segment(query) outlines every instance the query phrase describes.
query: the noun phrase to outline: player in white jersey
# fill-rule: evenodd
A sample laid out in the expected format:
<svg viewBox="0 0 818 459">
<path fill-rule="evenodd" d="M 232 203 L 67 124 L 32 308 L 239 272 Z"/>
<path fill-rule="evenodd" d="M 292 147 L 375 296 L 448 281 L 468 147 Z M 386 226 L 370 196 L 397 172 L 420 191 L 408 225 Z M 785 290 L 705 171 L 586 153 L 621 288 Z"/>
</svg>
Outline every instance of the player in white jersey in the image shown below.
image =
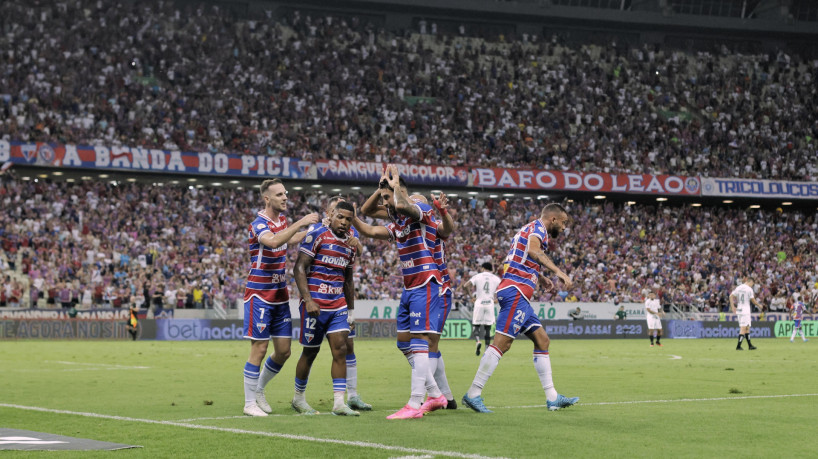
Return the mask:
<svg viewBox="0 0 818 459">
<path fill-rule="evenodd" d="M 662 326 L 661 319 L 664 315 L 664 312 L 662 308 L 655 292 L 652 291 L 648 293 L 648 297 L 645 301 L 646 316 L 648 331 L 651 345 L 649 346 L 654 347 L 654 338 L 657 345 L 661 347 Z"/>
<path fill-rule="evenodd" d="M 482 264 L 483 271 L 473 276 L 466 282 L 460 285 L 458 291 L 464 289 L 466 285 L 473 285 L 476 298 L 474 305 L 472 319 L 473 333 L 476 343 L 476 355 L 479 356 L 481 351 L 480 332 L 482 327 L 485 342 L 487 349 L 490 343 L 491 327 L 495 322 L 495 305 L 496 289 L 502 280 L 493 273 L 493 266 L 491 262 L 487 262 Z"/>
<path fill-rule="evenodd" d="M 751 324 L 751 303 L 762 309 L 762 307 L 755 299 L 753 289 L 754 281 L 751 276 L 744 277 L 744 283 L 735 288 L 730 295 L 730 303 L 732 312 L 737 314 L 740 330 L 736 350 L 743 350 L 742 345 L 742 341 L 746 339 L 750 350 L 754 350 L 757 348 L 751 344 L 749 331 Z"/>
</svg>

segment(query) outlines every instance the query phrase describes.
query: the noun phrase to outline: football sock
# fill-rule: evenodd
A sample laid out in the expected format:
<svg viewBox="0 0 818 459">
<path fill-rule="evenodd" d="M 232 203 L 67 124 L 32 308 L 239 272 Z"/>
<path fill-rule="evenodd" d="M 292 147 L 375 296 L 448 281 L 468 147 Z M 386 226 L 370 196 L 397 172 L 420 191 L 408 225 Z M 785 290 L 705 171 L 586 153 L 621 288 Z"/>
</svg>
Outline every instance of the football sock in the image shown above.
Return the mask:
<svg viewBox="0 0 818 459">
<path fill-rule="evenodd" d="M 748 344 L 748 346 L 752 346 L 752 344 L 750 340 L 750 336 L 749 332 L 744 335 L 746 340 Z"/>
<path fill-rule="evenodd" d="M 403 353 L 411 367 L 414 367 L 414 361 L 413 363 L 414 356 L 412 352 L 410 342 L 401 341 L 397 341 L 397 346 L 399 350 Z"/>
<path fill-rule="evenodd" d="M 467 393 L 468 397 L 472 398 L 481 395 L 483 388 L 497 367 L 503 354 L 499 349 L 492 345 L 487 347 L 487 348 L 482 358 L 478 369 L 472 384 Z"/>
<path fill-rule="evenodd" d="M 661 337 L 662 336 L 657 334 L 656 339 L 656 344 L 660 344 Z"/>
<path fill-rule="evenodd" d="M 534 366 L 537 372 L 546 396 L 546 400 L 554 402 L 557 398 L 558 394 L 554 387 L 551 368 L 549 351 L 545 350 L 536 350 L 535 348 L 533 355 Z"/>
<path fill-rule="evenodd" d="M 649 335 L 650 341 L 650 342 L 653 346 L 654 342 L 654 337 L 653 335 Z"/>
<path fill-rule="evenodd" d="M 346 357 L 346 391 L 348 397 L 353 397 L 357 396 L 357 364 L 355 354 L 348 354 Z"/>
<path fill-rule="evenodd" d="M 485 333 L 485 344 L 487 348 L 490 344 L 491 332 L 491 326 L 487 325 L 484 325 Z"/>
<path fill-rule="evenodd" d="M 344 395 L 346 391 L 347 387 L 347 382 L 345 378 L 333 378 L 333 387 L 334 405 L 333 409 L 340 409 L 344 404 Z"/>
<path fill-rule="evenodd" d="M 421 339 L 411 339 L 410 346 L 412 350 L 414 364 L 412 368 L 411 385 L 411 396 L 408 405 L 415 409 L 419 409 L 422 403 L 424 396 L 428 390 L 430 396 L 438 396 L 441 394 L 433 395 L 434 390 L 429 390 L 429 381 L 431 378 L 432 389 L 438 388 L 434 383 L 434 379 L 429 367 L 428 342 Z"/>
<path fill-rule="evenodd" d="M 451 389 L 450 389 L 445 371 L 445 365 L 441 353 L 439 352 L 434 353 L 434 357 L 430 352 L 430 360 L 433 359 L 437 361 L 434 372 L 434 378 L 442 394 L 445 395 L 447 400 L 453 400 L 454 398 Z"/>
<path fill-rule="evenodd" d="M 272 356 L 269 356 L 266 360 L 262 370 L 259 377 L 257 391 L 263 391 L 266 386 L 269 382 L 272 379 L 281 371 L 282 366 L 272 360 Z"/>
<path fill-rule="evenodd" d="M 293 401 L 305 401 L 305 392 L 308 381 L 308 379 L 300 379 L 296 377 L 295 380 L 295 391 Z"/>
<path fill-rule="evenodd" d="M 738 342 L 737 347 L 741 347 L 742 343 L 744 339 L 744 335 L 743 334 L 739 334 L 738 338 Z"/>
<path fill-rule="evenodd" d="M 259 366 L 246 362 L 244 369 L 244 381 L 245 407 L 256 403 L 256 390 L 259 378 Z"/>
</svg>

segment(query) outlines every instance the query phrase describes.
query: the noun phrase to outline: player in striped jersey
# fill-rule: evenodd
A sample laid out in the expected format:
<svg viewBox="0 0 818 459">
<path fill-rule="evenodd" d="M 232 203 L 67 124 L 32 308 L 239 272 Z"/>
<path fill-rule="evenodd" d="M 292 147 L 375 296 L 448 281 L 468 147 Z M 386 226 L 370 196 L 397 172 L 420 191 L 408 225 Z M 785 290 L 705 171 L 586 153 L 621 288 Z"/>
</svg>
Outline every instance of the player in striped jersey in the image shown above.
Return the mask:
<svg viewBox="0 0 818 459">
<path fill-rule="evenodd" d="M 522 332 L 534 342 L 533 362 L 546 396 L 547 408 L 552 411 L 570 406 L 579 401 L 578 397 L 565 397 L 556 391 L 553 384 L 549 352 L 549 338 L 529 302 L 541 277 L 547 290 L 553 289 L 554 284 L 540 273 L 542 266 L 554 273 L 563 281 L 566 291 L 572 287 L 573 280 L 555 265 L 546 254 L 549 238 L 556 238 L 572 220 L 560 204 L 550 203 L 543 208 L 540 218 L 524 226 L 512 239 L 511 248 L 507 256 L 508 267 L 497 290 L 500 311 L 496 320 L 497 326 L 493 343 L 486 349 L 472 384 L 467 393 L 463 397 L 463 402 L 477 412 L 490 413 L 481 396 L 483 388 L 497 367 L 501 358 L 510 348 L 515 338 Z"/>
<path fill-rule="evenodd" d="M 272 411 L 264 395 L 264 387 L 279 371 L 290 355 L 292 329 L 287 286 L 284 278 L 287 244 L 299 243 L 306 234 L 302 229 L 319 221 L 318 213 L 307 215 L 289 227 L 283 214 L 286 210 L 287 192 L 282 182 L 278 178 L 263 181 L 260 190 L 266 208 L 257 214 L 249 229 L 249 244 L 251 267 L 247 281 L 244 299 L 244 339 L 251 339 L 251 350 L 244 369 L 245 414 L 252 416 L 265 416 Z M 261 369 L 261 363 L 267 353 L 269 340 L 273 341 L 274 353 L 269 356 Z"/>
<path fill-rule="evenodd" d="M 355 226 L 363 236 L 396 241 L 403 277 L 404 285 L 397 316 L 398 346 L 412 365 L 411 392 L 410 401 L 401 409 L 386 419 L 405 419 L 422 417 L 425 412 L 447 407 L 447 399 L 441 392 L 430 370 L 429 361 L 429 343 L 432 335 L 440 333 L 435 328 L 441 312 L 440 290 L 442 286 L 442 280 L 433 252 L 436 244 L 438 224 L 432 214 L 432 208 L 427 204 L 412 201 L 396 167 L 390 164 L 379 184 L 379 188 L 362 207 L 362 213 L 372 216 L 378 214 L 379 210 L 386 210 L 392 221 L 385 226 L 370 226 L 359 219 L 355 219 Z M 429 398 L 423 403 L 423 398 L 427 393 Z"/>
<path fill-rule="evenodd" d="M 794 302 L 790 312 L 794 322 L 792 335 L 791 336 L 790 342 L 793 342 L 797 332 L 800 332 L 803 342 L 807 342 L 808 341 L 802 328 L 801 324 L 806 307 L 802 299 L 806 297 L 807 293 L 805 289 L 803 289 L 800 294 L 797 292 L 793 294 Z"/>
<path fill-rule="evenodd" d="M 364 411 L 368 411 L 372 410 L 372 406 L 362 400 L 357 390 L 357 361 L 354 349 L 354 339 L 356 336 L 356 331 L 354 320 L 353 310 L 349 309 L 348 319 L 350 326 L 350 331 L 346 341 L 347 349 L 346 359 L 347 383 L 347 405 L 354 410 Z M 336 207 L 339 202 L 345 201 L 344 197 L 340 195 L 333 196 L 328 200 L 324 219 L 321 221 L 324 226 L 329 227 L 332 215 Z M 363 248 L 358 240 L 358 233 L 354 227 L 349 229 L 350 239 L 350 244 L 355 245 L 359 254 L 362 253 Z M 312 225 L 308 231 L 315 229 L 315 225 Z"/>
<path fill-rule="evenodd" d="M 346 389 L 346 341 L 349 330 L 349 311 L 353 309 L 355 292 L 352 269 L 358 246 L 352 244 L 349 232 L 354 216 L 354 207 L 346 202 L 339 202 L 330 217 L 330 227 L 320 225 L 306 235 L 300 247 L 293 273 L 301 296 L 300 309 L 301 342 L 303 350 L 297 365 L 295 375 L 295 393 L 292 403 L 293 409 L 303 414 L 317 414 L 306 402 L 304 395 L 312 365 L 320 349 L 324 336 L 326 336 L 332 353 L 331 375 L 333 381 L 334 403 L 332 414 L 358 417 L 359 413 L 351 409 L 343 402 Z"/>
</svg>

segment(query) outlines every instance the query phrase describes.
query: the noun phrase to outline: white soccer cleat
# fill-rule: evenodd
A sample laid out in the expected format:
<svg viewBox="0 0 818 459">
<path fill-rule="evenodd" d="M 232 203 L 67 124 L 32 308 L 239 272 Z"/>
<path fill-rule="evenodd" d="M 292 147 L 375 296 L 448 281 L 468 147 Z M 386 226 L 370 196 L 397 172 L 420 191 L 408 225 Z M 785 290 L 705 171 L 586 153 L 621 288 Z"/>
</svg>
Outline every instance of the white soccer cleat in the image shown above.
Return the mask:
<svg viewBox="0 0 818 459">
<path fill-rule="evenodd" d="M 272 409 L 266 399 L 264 392 L 262 391 L 256 391 L 256 403 L 259 408 L 266 413 L 272 413 Z"/>
<path fill-rule="evenodd" d="M 243 413 L 248 416 L 261 417 L 265 417 L 269 415 L 263 411 L 257 404 L 253 404 L 251 405 L 246 405 L 244 408 Z"/>
</svg>

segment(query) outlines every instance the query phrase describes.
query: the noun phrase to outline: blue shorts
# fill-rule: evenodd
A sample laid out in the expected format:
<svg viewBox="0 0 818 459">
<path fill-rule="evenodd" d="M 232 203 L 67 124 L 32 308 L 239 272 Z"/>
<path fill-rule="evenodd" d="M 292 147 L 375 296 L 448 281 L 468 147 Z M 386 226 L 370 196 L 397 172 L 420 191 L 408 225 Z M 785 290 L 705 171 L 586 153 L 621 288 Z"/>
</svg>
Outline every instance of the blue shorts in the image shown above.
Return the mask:
<svg viewBox="0 0 818 459">
<path fill-rule="evenodd" d="M 497 292 L 498 302 L 500 306 L 500 311 L 497 317 L 496 324 L 496 332 L 510 337 L 515 338 L 522 333 L 526 333 L 542 325 L 529 302 L 516 288 L 510 287 Z"/>
<path fill-rule="evenodd" d="M 794 328 L 797 329 L 801 327 L 801 319 L 796 319 L 798 320 L 794 320 Z"/>
<path fill-rule="evenodd" d="M 292 334 L 291 313 L 290 312 L 289 303 L 271 304 L 265 302 L 254 296 L 244 302 L 244 323 L 243 330 L 245 339 L 260 340 L 268 340 L 272 338 L 291 338 Z"/>
<path fill-rule="evenodd" d="M 302 300 L 299 305 L 300 317 L 300 342 L 303 347 L 320 347 L 324 338 L 327 334 L 341 332 L 349 332 L 349 325 L 347 320 L 348 312 L 347 308 L 332 310 L 321 310 L 318 317 L 309 316 L 306 311 L 305 304 Z"/>
<path fill-rule="evenodd" d="M 403 289 L 397 313 L 397 332 L 423 333 L 441 333 L 436 328 L 442 312 L 440 293 L 440 285 L 431 281 L 424 286 L 410 290 Z"/>
<path fill-rule="evenodd" d="M 452 297 L 453 295 L 451 289 L 447 289 L 445 293 L 441 295 L 440 299 L 441 303 L 441 312 L 439 316 L 439 319 L 435 325 L 435 329 L 437 333 L 442 333 L 445 323 L 450 312 L 452 307 Z"/>
<path fill-rule="evenodd" d="M 356 334 L 357 327 L 357 325 L 355 328 L 351 329 L 348 336 L 349 338 L 353 338 L 357 337 L 357 332 Z"/>
</svg>

